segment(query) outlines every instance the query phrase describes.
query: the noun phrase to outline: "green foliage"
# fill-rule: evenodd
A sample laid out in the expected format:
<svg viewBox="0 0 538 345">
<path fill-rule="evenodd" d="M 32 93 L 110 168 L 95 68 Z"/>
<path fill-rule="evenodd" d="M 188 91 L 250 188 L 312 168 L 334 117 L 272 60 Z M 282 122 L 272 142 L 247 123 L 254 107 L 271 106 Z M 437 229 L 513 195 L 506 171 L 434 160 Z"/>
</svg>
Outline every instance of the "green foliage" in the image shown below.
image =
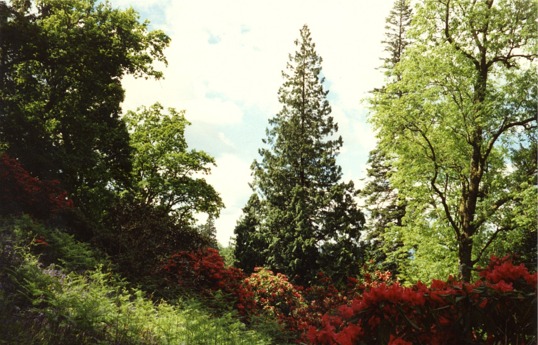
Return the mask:
<svg viewBox="0 0 538 345">
<path fill-rule="evenodd" d="M 146 204 L 129 197 L 125 197 L 110 209 L 104 221 L 111 226 L 108 231 L 100 233 L 96 241 L 110 256 L 112 261 L 117 265 L 119 271 L 133 282 L 141 282 L 151 289 L 152 285 L 159 284 L 158 277 L 156 282 L 153 278 L 163 260 L 177 250 L 194 250 L 200 247 L 210 245 L 210 240 L 199 233 L 194 226 L 175 220 L 165 209 Z"/>
<path fill-rule="evenodd" d="M 522 138 L 521 142 L 510 149 L 510 158 L 512 171 L 509 182 L 511 193 L 514 198 L 513 208 L 503 210 L 497 218 L 504 228 L 513 230 L 499 232 L 496 239 L 485 252 L 489 255 L 503 256 L 512 253 L 516 256 L 516 260 L 523 263 L 530 269 L 535 269 L 537 265 L 537 257 L 538 253 L 537 246 L 537 231 L 538 209 L 535 204 L 538 199 L 538 159 L 538 141 L 536 137 L 536 130 L 527 137 Z M 484 242 L 490 239 L 481 236 L 480 240 Z M 485 266 L 485 261 L 479 263 Z"/>
<path fill-rule="evenodd" d="M 308 27 L 304 26 L 300 31 L 300 39 L 295 42 L 297 50 L 290 58 L 283 76 L 285 80 L 279 91 L 279 100 L 283 108 L 276 116 L 270 119 L 265 148 L 260 149 L 261 161 L 253 164 L 254 177 L 253 190 L 258 194 L 261 206 L 258 213 L 259 225 L 252 231 L 250 223 L 241 231 L 248 236 L 257 236 L 256 240 L 251 240 L 250 250 L 256 250 L 258 238 L 265 242 L 263 253 L 264 265 L 289 275 L 293 281 L 308 284 L 321 269 L 338 278 L 358 271 L 360 256 L 358 241 L 364 219 L 354 200 L 356 193 L 352 182 L 346 183 L 340 182 L 342 175 L 341 169 L 336 163 L 336 157 L 342 144 L 342 137 L 335 137 L 338 127 L 330 114 L 331 109 L 326 97 L 328 92 L 323 89 L 324 80 L 321 76 L 321 58 L 317 55 Z M 247 266 L 246 258 L 237 255 L 240 265 Z M 255 224 L 256 219 L 244 218 L 248 222 Z"/>
<path fill-rule="evenodd" d="M 56 233 L 27 219 L 15 220 L 3 220 L 0 233 L 2 239 L 0 277 L 2 287 L 0 295 L 0 331 L 2 344 L 53 344 L 57 345 L 84 344 L 224 344 L 271 344 L 270 338 L 249 330 L 230 313 L 217 318 L 208 313 L 203 306 L 194 301 L 181 301 L 174 303 L 150 300 L 142 290 L 129 288 L 127 284 L 110 271 L 98 265 L 95 269 L 80 271 L 81 264 L 74 264 L 81 259 L 70 254 L 63 255 L 65 269 L 57 265 L 45 265 L 42 260 L 47 256 L 47 252 L 34 254 L 43 247 L 66 246 L 81 246 L 68 236 L 61 241 L 35 242 L 27 244 L 34 232 L 49 235 Z M 66 252 L 67 248 L 56 248 L 57 252 Z M 68 267 L 75 267 L 79 272 L 69 271 Z"/>
<path fill-rule="evenodd" d="M 123 117 L 131 134 L 131 145 L 134 150 L 133 169 L 132 173 L 133 189 L 136 198 L 141 200 L 147 205 L 153 205 L 163 209 L 182 222 L 191 223 L 196 213 L 206 213 L 212 216 L 218 216 L 220 210 L 223 206 L 221 198 L 211 185 L 203 178 L 196 175 L 209 174 L 210 166 L 215 164 L 214 158 L 202 151 L 189 150 L 185 137 L 185 128 L 189 123 L 184 116 L 184 112 L 178 112 L 172 108 L 168 109 L 169 114 L 163 113 L 163 107 L 157 103 L 148 108 L 144 107 L 139 108 L 137 112 L 129 112 Z"/>
<path fill-rule="evenodd" d="M 102 343 L 137 344 L 175 344 L 183 342 L 191 344 L 245 344 L 249 343 L 262 344 L 269 342 L 251 332 L 246 330 L 245 326 L 230 315 L 215 319 L 203 311 L 200 305 L 189 302 L 173 306 L 164 302 L 155 304 L 144 296 L 140 290 L 127 290 L 108 273 L 97 270 L 84 275 L 70 274 L 64 277 L 60 288 L 47 291 L 43 302 L 46 307 L 44 311 L 44 320 L 39 326 L 37 337 L 41 337 L 45 341 L 53 341 L 58 344 L 66 343 L 91 344 L 97 339 Z M 34 290 L 36 294 L 43 290 Z"/>
<path fill-rule="evenodd" d="M 93 220 L 99 220 L 113 196 L 112 186 L 117 187 L 127 182 L 130 166 L 129 134 L 119 116 L 124 95 L 120 80 L 126 75 L 161 77 L 161 73 L 152 66 L 154 61 L 166 62 L 163 52 L 170 40 L 162 31 L 148 31 L 148 22 L 140 23 L 138 15 L 133 9 L 123 10 L 112 9 L 109 3 L 95 0 L 35 1 L 0 3 L 0 109 L 0 142 L 7 144 L 7 153 L 19 159 L 32 175 L 44 179 L 58 179 L 80 207 Z"/>
<path fill-rule="evenodd" d="M 130 133 L 130 144 L 133 149 L 133 166 L 129 187 L 109 209 L 104 222 L 111 228 L 100 233 L 97 240 L 118 265 L 122 273 L 136 281 L 143 280 L 154 274 L 162 260 L 178 250 L 193 250 L 200 247 L 210 245 L 216 246 L 215 229 L 210 223 L 219 213 L 224 204 L 215 189 L 201 176 L 210 172 L 210 166 L 214 164 L 214 159 L 203 151 L 189 150 L 185 137 L 185 129 L 189 124 L 182 113 L 170 108 L 166 114 L 160 104 L 155 104 L 150 107 L 140 107 L 137 112 L 130 111 L 123 118 Z M 196 216 L 205 212 L 209 218 L 209 223 L 201 226 L 196 226 Z"/>
<path fill-rule="evenodd" d="M 359 194 L 364 198 L 366 208 L 369 212 L 368 222 L 366 228 L 366 236 L 364 241 L 366 256 L 375 262 L 381 270 L 390 270 L 394 275 L 399 273 L 398 264 L 406 259 L 409 255 L 408 248 L 402 250 L 403 243 L 401 236 L 387 234 L 387 230 L 392 226 L 401 226 L 405 213 L 406 203 L 390 180 L 391 176 L 396 168 L 394 164 L 395 159 L 394 154 L 386 152 L 382 147 L 378 146 L 369 153 L 366 184 Z M 383 60 L 382 68 L 385 72 L 387 85 L 400 80 L 401 76 L 395 68 L 410 43 L 408 35 L 412 14 L 410 3 L 406 0 L 396 0 L 386 20 L 385 33 L 386 37 L 384 41 L 386 56 Z M 375 90 L 372 93 L 388 93 L 387 86 Z M 386 97 L 399 97 L 399 93 L 395 93 Z"/>
<path fill-rule="evenodd" d="M 103 254 L 99 252 L 87 243 L 82 242 L 75 240 L 74 236 L 60 229 L 47 226 L 30 218 L 29 216 L 23 216 L 18 218 L 2 218 L 0 228 L 0 235 L 4 237 L 6 241 L 11 242 L 15 248 L 20 247 L 29 248 L 33 254 L 39 255 L 41 262 L 46 265 L 54 264 L 62 267 L 70 271 L 82 271 L 95 268 L 96 266 L 104 264 Z"/>
<path fill-rule="evenodd" d="M 209 344 L 213 344 L 217 345 L 222 344 L 242 344 L 246 345 L 251 344 L 273 344 L 271 338 L 260 335 L 264 332 L 258 332 L 247 330 L 245 325 L 237 321 L 235 314 L 231 312 L 225 314 L 218 318 L 211 318 L 209 315 L 200 313 L 200 309 L 204 309 L 197 303 L 189 302 L 184 306 L 182 306 L 183 312 L 186 322 L 187 337 L 180 339 L 185 341 L 189 344 L 197 344 L 202 345 Z"/>
<path fill-rule="evenodd" d="M 412 18 L 412 8 L 409 0 L 395 0 L 389 15 L 386 19 L 385 32 L 385 38 L 382 42 L 385 46 L 385 51 L 389 55 L 383 59 L 383 69 L 385 69 L 387 77 L 388 76 L 394 75 L 394 68 L 398 62 L 399 63 L 406 48 L 411 42 L 408 36 L 408 32 Z"/>
<path fill-rule="evenodd" d="M 235 247 L 234 241 L 230 241 L 230 242 L 227 246 L 223 246 L 219 244 L 218 245 L 218 249 L 219 253 L 223 259 L 226 267 L 233 266 L 235 266 L 235 261 L 236 261 L 234 253 Z"/>
<path fill-rule="evenodd" d="M 411 30 L 413 44 L 407 47 L 401 60 L 395 67 L 395 72 L 402 77 L 387 86 L 385 92 L 376 92 L 372 100 L 372 123 L 378 132 L 381 148 L 396 158 L 395 167 L 391 182 L 407 202 L 406 217 L 402 227 L 392 227 L 391 232 L 403 234 L 407 249 L 422 246 L 424 250 L 416 250 L 412 259 L 402 264 L 420 267 L 449 258 L 444 267 L 456 267 L 451 253 L 456 253 L 460 272 L 466 281 L 470 280 L 473 266 L 481 260 L 497 239 L 512 231 L 525 233 L 531 230 L 511 222 L 517 205 L 524 206 L 519 200 L 522 195 L 536 193 L 535 187 L 528 184 L 514 189 L 512 181 L 518 177 L 509 168 L 512 159 L 508 153 L 510 148 L 519 145 L 536 124 L 538 74 L 529 62 L 536 57 L 538 3 L 513 0 L 507 0 L 496 3 L 488 1 L 445 1 L 429 0 L 418 6 Z M 439 256 L 431 258 L 430 246 L 438 248 Z M 533 211 L 525 210 L 523 215 L 532 215 Z M 508 23 L 505 18 L 519 18 Z M 527 217 L 527 224 L 536 222 Z"/>
<path fill-rule="evenodd" d="M 382 270 L 389 270 L 394 274 L 398 274 L 398 262 L 400 262 L 403 253 L 404 259 L 407 254 L 401 252 L 402 243 L 401 239 L 397 237 L 391 237 L 386 234 L 387 229 L 393 226 L 401 226 L 403 218 L 405 214 L 405 201 L 400 198 L 397 191 L 390 183 L 390 175 L 392 174 L 393 168 L 391 161 L 384 152 L 377 148 L 369 153 L 367 173 L 367 179 L 364 187 L 360 192 L 360 196 L 364 197 L 365 207 L 368 211 L 368 220 L 366 224 L 366 236 L 362 242 L 365 247 L 366 255 L 367 259 L 373 260 L 378 267 Z"/>
<path fill-rule="evenodd" d="M 352 182 L 344 183 L 336 159 L 342 144 L 323 85 L 321 62 L 306 25 L 283 73 L 284 83 L 278 92 L 282 110 L 270 120 L 260 160 L 253 163 L 253 192 L 235 229 L 236 247 L 225 249 L 228 266 L 235 261 L 248 273 L 263 265 L 280 273 L 261 269 L 246 279 L 241 269 L 227 266 L 217 249 L 214 220 L 224 206 L 218 193 L 203 177 L 216 162 L 208 153 L 187 148 L 185 113 L 156 104 L 120 116 L 124 92 L 120 82 L 125 75 L 161 78 L 155 62 L 167 63 L 163 52 L 170 40 L 162 31 L 151 31 L 134 10 L 115 10 L 107 1 L 89 0 L 0 0 L 0 152 L 4 152 L 0 168 L 0 213 L 5 216 L 31 214 L 17 218 L 0 218 L 0 344 L 279 344 L 300 338 L 310 324 L 312 341 L 350 343 L 370 326 L 372 341 L 397 343 L 423 336 L 416 332 L 431 332 L 436 342 L 459 340 L 535 339 L 536 274 L 507 262 L 497 262 L 478 274 L 482 278 L 473 284 L 433 280 L 460 270 L 464 281 L 470 281 L 472 270 L 492 254 L 516 253 L 515 259 L 535 269 L 538 184 L 536 124 L 538 97 L 538 74 L 532 63 L 538 56 L 538 2 L 518 0 L 425 0 L 419 4 L 408 36 L 411 14 L 409 0 L 396 0 L 387 22 L 385 70 L 388 84 L 374 92 L 372 121 L 379 134 L 380 144 L 370 155 L 369 182 L 363 191 L 370 213 L 369 256 L 396 272 L 405 282 L 433 281 L 431 289 L 420 283 L 406 289 L 398 283 L 347 280 L 347 290 L 342 290 L 346 277 L 358 274 L 364 256 L 358 239 L 365 220 L 355 201 L 358 194 Z M 109 254 L 115 266 L 104 255 L 71 234 L 85 234 Z M 204 302 L 169 297 L 180 291 Z M 195 225 L 200 212 L 208 215 L 207 224 Z M 161 277 L 167 269 L 174 285 Z M 53 228 L 30 217 L 57 224 Z M 130 283 L 111 270 L 116 267 Z M 394 335 L 386 331 L 395 324 Z"/>
<path fill-rule="evenodd" d="M 261 202 L 257 194 L 252 194 L 243 210 L 243 214 L 240 220 L 238 221 L 234 230 L 235 240 L 234 254 L 236 267 L 241 268 L 245 273 L 249 274 L 253 272 L 256 267 L 262 267 L 266 264 L 265 257 L 263 253 L 267 246 L 267 239 L 263 235 L 259 229 L 260 224 Z"/>
<path fill-rule="evenodd" d="M 207 238 L 209 242 L 211 247 L 215 248 L 220 250 L 218 242 L 216 237 L 217 231 L 216 225 L 215 224 L 215 220 L 214 216 L 210 215 L 205 222 L 201 224 L 196 227 L 198 232 L 203 238 Z"/>
</svg>

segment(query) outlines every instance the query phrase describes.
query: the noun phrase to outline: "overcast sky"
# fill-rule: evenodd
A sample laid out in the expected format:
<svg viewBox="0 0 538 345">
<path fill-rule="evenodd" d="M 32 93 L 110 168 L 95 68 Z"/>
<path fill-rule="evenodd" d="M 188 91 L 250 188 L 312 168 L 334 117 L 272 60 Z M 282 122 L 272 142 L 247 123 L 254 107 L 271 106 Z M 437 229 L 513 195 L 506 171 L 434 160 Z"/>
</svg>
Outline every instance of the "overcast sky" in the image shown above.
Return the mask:
<svg viewBox="0 0 538 345">
<path fill-rule="evenodd" d="M 218 165 L 207 179 L 221 195 L 226 206 L 216 223 L 218 241 L 226 246 L 251 192 L 248 184 L 251 179 L 250 165 L 257 158 L 269 119 L 281 109 L 276 95 L 282 82 L 281 71 L 285 68 L 289 55 L 295 51 L 293 42 L 299 38 L 299 30 L 306 23 L 309 27 L 317 52 L 323 59 L 323 73 L 333 116 L 339 125 L 344 144 L 338 163 L 342 166 L 345 180 L 352 180 L 360 186 L 369 152 L 375 145 L 374 135 L 366 122 L 367 112 L 363 101 L 368 95 L 368 91 L 383 84 L 382 74 L 378 69 L 382 55 L 385 20 L 393 4 L 393 0 L 317 0 L 313 1 L 285 0 L 111 0 L 113 6 L 126 7 L 131 6 L 140 13 L 142 20 L 149 19 L 152 29 L 163 29 L 173 40 L 165 53 L 168 60 L 168 67 L 164 69 L 165 79 L 159 81 L 125 78 L 126 97 L 123 107 L 124 111 L 133 110 L 142 105 L 148 106 L 158 101 L 164 106 L 186 111 L 186 117 L 192 124 L 185 132 L 190 149 L 204 150 L 215 158 Z"/>
</svg>

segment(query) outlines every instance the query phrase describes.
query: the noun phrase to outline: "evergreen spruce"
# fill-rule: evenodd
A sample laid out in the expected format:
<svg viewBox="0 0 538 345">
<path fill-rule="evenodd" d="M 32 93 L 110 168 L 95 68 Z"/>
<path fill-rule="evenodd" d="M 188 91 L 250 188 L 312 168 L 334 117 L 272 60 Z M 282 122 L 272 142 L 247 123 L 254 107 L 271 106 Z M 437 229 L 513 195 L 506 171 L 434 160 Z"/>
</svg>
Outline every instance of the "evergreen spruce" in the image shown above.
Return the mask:
<svg viewBox="0 0 538 345">
<path fill-rule="evenodd" d="M 393 237 L 389 238 L 384 236 L 386 229 L 394 225 L 401 226 L 405 211 L 405 203 L 398 195 L 397 191 L 390 182 L 390 176 L 395 169 L 389 156 L 381 147 L 377 147 L 369 153 L 367 176 L 367 182 L 360 193 L 365 200 L 365 205 L 369 212 L 369 216 L 367 224 L 367 232 L 364 244 L 368 259 L 373 260 L 381 269 L 390 271 L 394 274 L 398 274 L 397 263 L 401 258 L 402 253 L 396 249 L 402 246 L 401 239 Z M 396 0 L 386 20 L 385 32 L 386 38 L 382 42 L 385 46 L 385 51 L 387 55 L 383 60 L 382 68 L 387 78 L 387 84 L 400 80 L 401 76 L 395 69 L 410 41 L 407 37 L 407 32 L 411 23 L 412 11 L 408 0 Z M 387 87 L 385 86 L 380 89 L 376 89 L 373 93 L 387 93 Z M 400 96 L 395 93 L 395 97 Z M 386 253 L 390 253 L 388 257 Z"/>
<path fill-rule="evenodd" d="M 217 232 L 217 230 L 215 222 L 215 216 L 211 215 L 209 215 L 205 223 L 198 225 L 198 231 L 202 237 L 208 241 L 210 247 L 217 249 L 218 249 L 218 241 L 216 236 Z"/>
<path fill-rule="evenodd" d="M 397 63 L 400 61 L 406 47 L 411 43 L 407 36 L 407 32 L 411 24 L 412 16 L 412 11 L 409 0 L 395 0 L 394 4 L 386 21 L 385 31 L 386 39 L 381 43 L 385 44 L 385 49 L 384 51 L 388 53 L 388 57 L 383 58 L 383 67 L 389 75 L 394 75 L 393 70 Z"/>
<path fill-rule="evenodd" d="M 237 224 L 234 230 L 235 236 L 234 254 L 235 262 L 235 266 L 242 269 L 247 274 L 254 272 L 254 268 L 264 266 L 265 262 L 263 254 L 268 244 L 258 231 L 260 222 L 259 219 L 259 214 L 261 206 L 260 200 L 257 194 L 252 194 L 247 204 L 243 209 L 243 215 Z"/>
<path fill-rule="evenodd" d="M 401 239 L 395 237 L 389 238 L 385 236 L 386 229 L 392 226 L 401 226 L 403 218 L 405 214 L 405 203 L 399 196 L 397 190 L 390 184 L 390 176 L 394 169 L 388 156 L 378 147 L 371 151 L 369 155 L 367 173 L 367 182 L 359 194 L 364 197 L 366 208 L 369 212 L 366 228 L 365 238 L 363 244 L 364 245 L 367 259 L 373 261 L 380 270 L 387 270 L 396 275 L 398 272 L 397 263 L 401 257 L 393 255 L 397 253 L 402 254 L 396 250 L 402 246 Z M 393 254 L 388 256 L 387 253 Z"/>
<path fill-rule="evenodd" d="M 279 100 L 282 105 L 281 111 L 269 121 L 264 148 L 260 149 L 261 161 L 253 163 L 254 177 L 253 189 L 260 197 L 259 223 L 251 232 L 265 241 L 266 245 L 262 254 L 265 266 L 288 275 L 294 282 L 308 285 L 321 270 L 338 280 L 357 273 L 360 266 L 361 252 L 359 246 L 359 237 L 364 221 L 363 215 L 358 209 L 355 202 L 356 192 L 352 182 L 343 183 L 341 167 L 336 164 L 336 157 L 342 145 L 342 138 L 337 136 L 338 127 L 331 115 L 331 109 L 323 85 L 324 79 L 321 75 L 321 57 L 317 55 L 308 27 L 304 26 L 300 31 L 300 39 L 294 42 L 298 50 L 290 58 L 283 76 L 285 81 L 279 91 Z"/>
</svg>

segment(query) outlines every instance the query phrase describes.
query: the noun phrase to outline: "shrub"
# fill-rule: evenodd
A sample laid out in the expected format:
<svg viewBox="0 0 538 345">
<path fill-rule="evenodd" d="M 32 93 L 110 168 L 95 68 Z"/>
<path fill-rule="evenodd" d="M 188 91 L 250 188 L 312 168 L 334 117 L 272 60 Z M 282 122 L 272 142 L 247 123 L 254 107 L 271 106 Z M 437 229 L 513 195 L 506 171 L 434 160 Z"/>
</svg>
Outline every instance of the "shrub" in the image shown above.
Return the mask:
<svg viewBox="0 0 538 345">
<path fill-rule="evenodd" d="M 281 274 L 275 274 L 269 270 L 259 269 L 249 277 L 245 277 L 242 270 L 232 267 L 226 267 L 223 260 L 218 251 L 212 248 L 205 248 L 197 251 L 182 251 L 175 254 L 170 258 L 164 268 L 169 281 L 178 285 L 183 293 L 197 292 L 196 297 L 201 298 L 217 313 L 227 315 L 232 307 L 249 327 L 269 336 L 275 342 L 279 344 L 286 344 L 301 333 L 296 312 L 305 306 L 299 291 L 288 281 L 286 276 Z"/>
<path fill-rule="evenodd" d="M 11 157 L 4 152 L 0 157 L 0 215 L 19 215 L 26 213 L 38 219 L 48 219 L 52 216 L 62 211 L 73 207 L 73 203 L 68 197 L 67 192 L 60 187 L 60 182 L 56 180 L 41 180 L 31 175 L 18 160 Z"/>
<path fill-rule="evenodd" d="M 46 251 L 56 243 L 48 230 L 26 219 L 17 230 L 9 232 L 14 244 L 10 248 L 2 247 L 1 255 L 12 253 L 11 258 L 5 261 L 9 267 L 1 267 L 0 312 L 0 325 L 1 343 L 16 344 L 52 344 L 56 345 L 87 344 L 116 344 L 120 345 L 143 344 L 269 344 L 271 338 L 248 329 L 234 317 L 234 313 L 227 313 L 217 318 L 206 311 L 198 304 L 188 300 L 173 305 L 168 302 L 150 300 L 141 290 L 130 288 L 113 273 L 98 265 L 95 269 L 80 271 L 81 265 L 76 264 L 77 270 L 73 271 L 54 265 L 45 265 L 40 261 L 47 253 L 34 254 L 38 248 Z M 43 237 L 35 236 L 31 245 L 22 246 L 14 239 L 23 238 L 34 230 L 45 233 Z M 2 226 L 0 235 L 4 236 L 12 226 Z M 62 256 L 65 260 L 78 261 L 70 254 Z"/>
<path fill-rule="evenodd" d="M 209 297 L 209 302 L 214 301 L 215 296 L 220 295 L 222 302 L 233 307 L 245 318 L 252 314 L 255 307 L 254 302 L 254 297 L 252 291 L 243 283 L 244 277 L 242 270 L 232 267 L 226 267 L 223 260 L 217 249 L 207 247 L 194 251 L 180 251 L 172 255 L 163 267 L 168 280 L 178 285 L 183 293 L 188 294 L 195 292 L 198 296 L 205 297 Z"/>
<path fill-rule="evenodd" d="M 121 273 L 132 281 L 147 283 L 155 283 L 149 280 L 159 271 L 160 264 L 178 250 L 189 251 L 195 250 L 210 242 L 202 236 L 189 224 L 176 219 L 168 214 L 167 210 L 152 205 L 148 205 L 128 197 L 124 197 L 110 209 L 105 219 L 107 230 L 99 233 L 96 240 L 118 266 Z M 140 260 L 141 256 L 145 260 Z"/>
<path fill-rule="evenodd" d="M 241 272 L 225 266 L 216 250 L 205 250 L 198 252 L 184 252 L 176 254 L 168 263 L 167 269 L 175 274 L 176 282 L 187 289 L 196 289 L 214 297 L 223 291 L 234 297 L 235 307 L 249 317 L 245 320 L 253 320 L 257 317 L 272 317 L 283 329 L 280 336 L 273 336 L 280 344 L 292 340 L 313 344 L 479 344 L 510 344 L 531 343 L 536 341 L 536 291 L 537 275 L 530 273 L 524 265 L 514 265 L 510 259 L 492 258 L 490 265 L 479 273 L 480 279 L 473 283 L 464 283 L 451 277 L 446 281 L 434 280 L 430 286 L 420 283 L 407 287 L 391 279 L 390 274 L 379 272 L 367 274 L 360 280 L 349 278 L 347 285 L 337 288 L 329 277 L 318 273 L 318 284 L 305 289 L 289 283 L 286 276 L 264 269 L 259 269 L 241 282 Z M 242 304 L 237 302 L 239 296 L 247 296 L 246 300 L 251 302 L 248 309 L 240 309 Z"/>
<path fill-rule="evenodd" d="M 303 331 L 306 324 L 301 316 L 302 312 L 306 308 L 306 304 L 301 292 L 302 288 L 292 284 L 284 274 L 279 273 L 275 273 L 267 269 L 257 267 L 251 275 L 247 277 L 244 281 L 254 300 L 255 307 L 251 313 L 258 316 L 263 316 L 274 319 L 281 328 L 280 333 L 275 338 L 281 343 L 286 343 L 299 336 Z"/>
<path fill-rule="evenodd" d="M 493 259 L 489 267 L 481 272 L 481 279 L 473 283 L 464 283 L 451 278 L 446 282 L 434 280 L 429 288 L 420 283 L 410 287 L 404 287 L 397 283 L 390 285 L 383 283 L 366 290 L 363 294 L 323 316 L 321 322 L 321 327 L 314 326 L 310 327 L 307 337 L 312 344 L 480 344 L 493 344 L 502 343 L 509 344 L 532 343 L 536 341 L 536 273 L 532 274 L 522 265 L 516 266 L 509 260 Z"/>
</svg>

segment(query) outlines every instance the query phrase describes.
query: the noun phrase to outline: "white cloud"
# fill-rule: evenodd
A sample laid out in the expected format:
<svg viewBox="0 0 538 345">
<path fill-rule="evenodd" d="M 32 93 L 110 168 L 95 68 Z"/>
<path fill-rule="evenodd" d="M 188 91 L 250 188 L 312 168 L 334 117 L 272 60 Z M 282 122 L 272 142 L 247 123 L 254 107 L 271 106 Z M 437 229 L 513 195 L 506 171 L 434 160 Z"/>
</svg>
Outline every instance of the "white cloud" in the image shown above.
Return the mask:
<svg viewBox="0 0 538 345">
<path fill-rule="evenodd" d="M 114 5 L 122 8 L 135 7 L 138 9 L 145 9 L 156 6 L 164 6 L 170 1 L 168 0 L 113 0 L 112 2 Z"/>
<path fill-rule="evenodd" d="M 227 245 L 235 227 L 237 221 L 241 215 L 243 208 L 251 193 L 249 182 L 251 181 L 250 170 L 250 163 L 245 161 L 234 155 L 226 154 L 216 158 L 216 167 L 212 169 L 212 173 L 206 179 L 220 194 L 226 207 L 216 221 L 216 226 L 218 230 L 217 238 L 221 244 Z"/>
<path fill-rule="evenodd" d="M 185 102 L 189 121 L 193 122 L 201 122 L 215 124 L 221 124 L 240 123 L 242 116 L 242 110 L 232 102 L 213 99 L 196 99 Z"/>
<path fill-rule="evenodd" d="M 232 140 L 229 139 L 223 132 L 219 132 L 218 135 L 218 139 L 224 144 L 230 147 L 234 148 L 235 146 Z"/>
<path fill-rule="evenodd" d="M 266 120 L 280 110 L 277 92 L 282 83 L 281 71 L 285 68 L 289 56 L 295 49 L 293 42 L 299 37 L 299 30 L 305 23 L 309 26 L 319 55 L 323 58 L 323 72 L 329 87 L 334 117 L 339 124 L 344 143 L 341 161 L 345 176 L 357 179 L 362 176 L 369 150 L 375 146 L 375 137 L 363 116 L 356 115 L 365 112 L 360 102 L 370 90 L 382 84 L 382 76 L 379 70 L 385 21 L 393 2 L 374 0 L 336 0 L 332 1 L 284 0 L 263 1 L 247 0 L 152 0 L 148 1 L 112 0 L 113 4 L 124 6 L 131 5 L 152 19 L 158 16 L 158 26 L 172 37 L 172 44 L 165 52 L 169 65 L 164 71 L 165 79 L 160 81 L 124 79 L 127 91 L 124 109 L 132 109 L 159 101 L 166 107 L 186 110 L 186 116 L 193 124 L 190 130 L 196 133 L 196 144 L 216 150 L 207 152 L 217 158 L 218 167 L 208 179 L 222 195 L 227 206 L 217 223 L 219 242 L 226 244 L 250 192 L 247 182 L 250 181 L 250 162 L 258 157 L 244 155 L 257 152 L 244 149 L 245 140 L 238 139 L 238 132 L 248 136 L 267 124 Z M 253 124 L 254 119 L 266 122 Z"/>
</svg>

